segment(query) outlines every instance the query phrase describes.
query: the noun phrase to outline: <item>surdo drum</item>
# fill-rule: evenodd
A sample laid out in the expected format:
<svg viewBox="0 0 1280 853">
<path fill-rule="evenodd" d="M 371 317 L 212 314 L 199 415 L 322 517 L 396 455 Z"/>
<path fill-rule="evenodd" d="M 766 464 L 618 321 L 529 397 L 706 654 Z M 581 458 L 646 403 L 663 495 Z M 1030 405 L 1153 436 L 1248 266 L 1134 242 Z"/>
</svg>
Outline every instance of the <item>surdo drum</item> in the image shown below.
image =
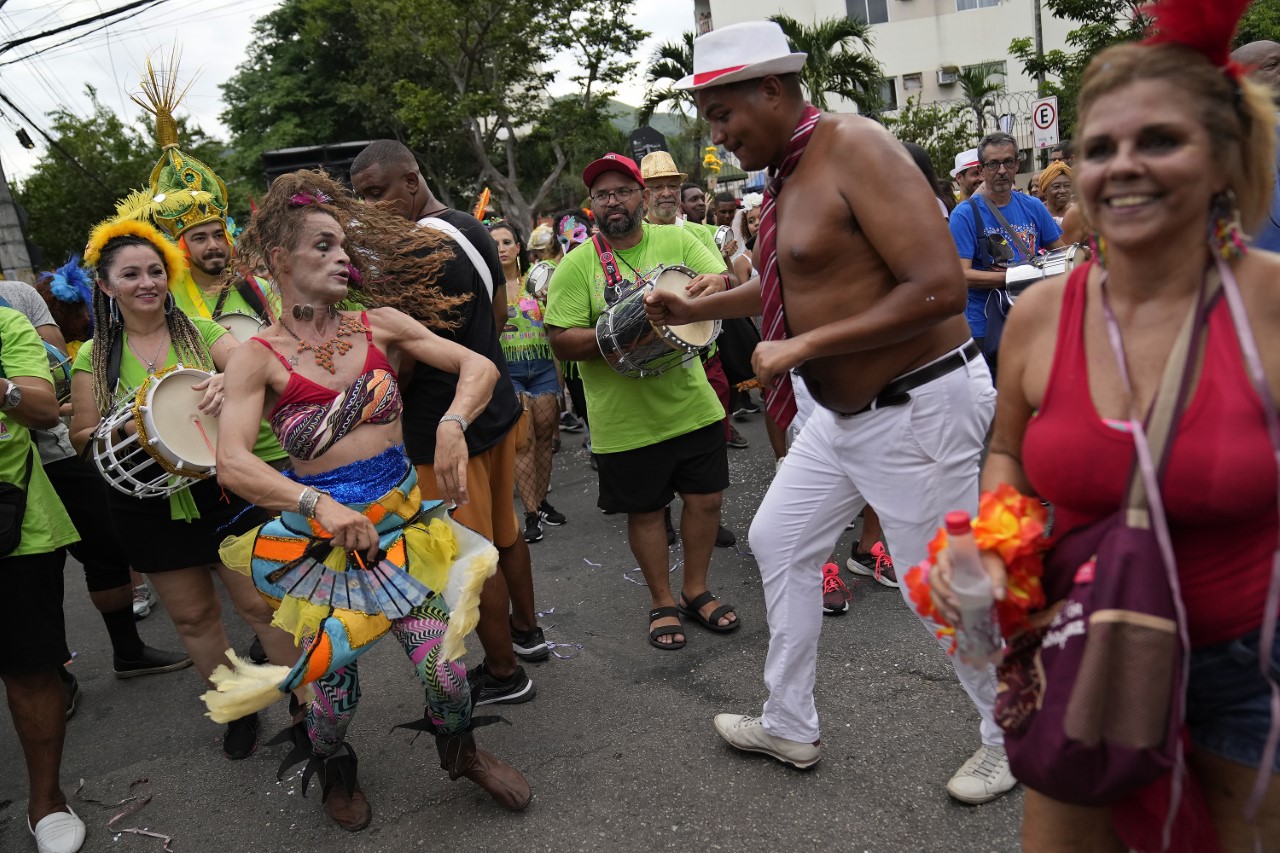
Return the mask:
<svg viewBox="0 0 1280 853">
<path fill-rule="evenodd" d="M 656 326 L 647 319 L 643 298 L 654 288 L 680 293 L 698 273 L 683 265 L 661 266 L 647 279 L 620 291 L 618 299 L 596 321 L 596 338 L 604 360 L 619 374 L 632 378 L 655 376 L 681 365 L 709 347 L 719 334 L 721 325 L 719 320 L 669 326 Z"/>
<path fill-rule="evenodd" d="M 1088 251 L 1082 244 L 1073 245 L 1051 251 L 1034 259 L 1029 263 L 1012 267 L 1007 270 L 1005 286 L 1011 303 L 1032 284 L 1045 278 L 1071 272 L 1078 265 L 1085 263 L 1088 259 Z"/>
<path fill-rule="evenodd" d="M 215 474 L 215 454 L 217 438 L 217 419 L 198 410 L 197 405 L 205 393 L 191 388 L 211 376 L 210 372 L 185 367 L 180 364 L 147 378 L 135 393 L 121 401 L 96 429 L 90 443 L 95 463 L 109 484 L 120 492 L 139 498 L 167 497 Z M 135 431 L 126 435 L 125 426 L 134 425 Z"/>
</svg>

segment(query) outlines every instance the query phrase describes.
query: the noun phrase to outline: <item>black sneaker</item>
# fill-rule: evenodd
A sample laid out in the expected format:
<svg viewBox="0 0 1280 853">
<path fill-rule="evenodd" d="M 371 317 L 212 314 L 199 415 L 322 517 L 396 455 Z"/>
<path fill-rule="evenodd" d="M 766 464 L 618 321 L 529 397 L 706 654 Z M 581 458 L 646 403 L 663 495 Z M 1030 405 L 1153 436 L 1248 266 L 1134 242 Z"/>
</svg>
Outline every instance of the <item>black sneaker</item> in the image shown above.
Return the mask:
<svg viewBox="0 0 1280 853">
<path fill-rule="evenodd" d="M 256 748 L 259 725 L 258 714 L 254 713 L 235 720 L 229 723 L 223 737 L 223 750 L 228 758 L 234 760 L 241 760 L 247 758 L 253 754 Z"/>
<path fill-rule="evenodd" d="M 480 706 L 490 704 L 517 704 L 531 701 L 537 693 L 535 687 L 521 666 L 517 666 L 511 677 L 505 680 L 499 680 L 490 674 L 483 663 L 467 672 L 468 681 L 471 686 L 473 706 Z"/>
<path fill-rule="evenodd" d="M 255 635 L 254 639 L 247 651 L 246 657 L 253 663 L 259 665 L 268 663 L 269 659 L 267 655 L 260 639 Z"/>
<path fill-rule="evenodd" d="M 734 533 L 722 525 L 720 525 L 717 531 L 715 545 L 722 548 L 733 547 L 736 543 L 736 537 Z"/>
<path fill-rule="evenodd" d="M 525 632 L 520 632 L 510 627 L 510 634 L 514 653 L 524 661 L 535 662 L 546 660 L 551 655 L 542 628 L 535 625 L 535 627 Z"/>
<path fill-rule="evenodd" d="M 113 670 L 116 678 L 123 679 L 146 675 L 172 672 L 192 665 L 192 660 L 185 653 L 167 652 L 144 646 L 142 653 L 137 659 L 128 660 L 113 655 Z"/>
<path fill-rule="evenodd" d="M 563 514 L 558 511 L 544 499 L 540 505 L 538 514 L 544 522 L 553 526 L 560 526 L 565 524 L 567 519 Z"/>
<path fill-rule="evenodd" d="M 71 719 L 77 709 L 78 703 L 81 693 L 76 677 L 67 671 L 63 679 L 67 694 L 65 716 L 67 720 Z"/>
<path fill-rule="evenodd" d="M 741 449 L 750 447 L 749 443 L 738 431 L 735 427 L 730 426 L 730 435 L 727 441 L 729 447 Z"/>
<path fill-rule="evenodd" d="M 572 413 L 566 411 L 561 413 L 560 418 L 560 430 L 564 432 L 581 432 L 583 429 L 583 425 L 580 419 Z"/>
<path fill-rule="evenodd" d="M 543 538 L 543 529 L 539 512 L 527 512 L 525 515 L 525 521 L 523 533 L 524 538 L 527 543 L 531 543 L 539 541 Z"/>
</svg>

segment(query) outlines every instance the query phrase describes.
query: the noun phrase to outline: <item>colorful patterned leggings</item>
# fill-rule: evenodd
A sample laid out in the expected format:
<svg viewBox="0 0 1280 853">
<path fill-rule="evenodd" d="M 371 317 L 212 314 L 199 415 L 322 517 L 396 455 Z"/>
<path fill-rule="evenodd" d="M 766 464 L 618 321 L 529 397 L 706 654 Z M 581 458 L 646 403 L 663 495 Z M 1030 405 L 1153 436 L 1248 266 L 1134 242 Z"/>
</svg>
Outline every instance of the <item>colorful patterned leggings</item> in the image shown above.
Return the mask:
<svg viewBox="0 0 1280 853">
<path fill-rule="evenodd" d="M 461 662 L 447 662 L 440 659 L 440 646 L 449 621 L 449 610 L 442 597 L 437 594 L 400 619 L 393 620 L 391 630 L 412 662 L 425 688 L 427 716 L 442 734 L 456 734 L 469 728 L 472 707 L 465 667 Z M 360 694 L 357 661 L 315 681 L 316 696 L 308 711 L 307 726 L 315 754 L 322 756 L 332 755 L 341 744 L 358 705 Z"/>
</svg>

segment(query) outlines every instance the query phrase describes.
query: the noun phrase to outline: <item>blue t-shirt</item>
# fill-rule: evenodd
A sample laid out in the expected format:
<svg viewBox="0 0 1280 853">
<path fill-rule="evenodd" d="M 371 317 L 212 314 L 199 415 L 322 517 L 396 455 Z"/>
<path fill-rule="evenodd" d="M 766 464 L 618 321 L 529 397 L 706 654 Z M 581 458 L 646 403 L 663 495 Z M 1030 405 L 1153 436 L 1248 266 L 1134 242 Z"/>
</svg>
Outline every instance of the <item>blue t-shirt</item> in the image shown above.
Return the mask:
<svg viewBox="0 0 1280 853">
<path fill-rule="evenodd" d="M 1259 224 L 1254 227 L 1255 234 L 1251 241 L 1251 245 L 1269 251 L 1280 252 L 1280 148 L 1278 148 L 1273 190 L 1270 206 L 1267 214 Z M 1277 128 L 1277 142 L 1280 143 L 1280 128 Z"/>
<path fill-rule="evenodd" d="M 979 233 L 974 223 L 973 204 L 967 201 L 957 205 L 950 217 L 949 226 L 960 258 L 971 260 L 974 269 L 984 270 L 1004 268 L 1028 261 L 981 198 L 975 198 L 974 202 L 980 212 L 983 247 L 979 247 Z M 1026 194 L 1014 192 L 1008 204 L 999 208 L 1001 214 L 1022 240 L 1037 255 L 1044 246 L 1055 243 L 1063 233 L 1042 202 Z M 986 337 L 986 322 L 984 308 L 992 290 L 969 288 L 966 315 L 974 338 Z"/>
</svg>

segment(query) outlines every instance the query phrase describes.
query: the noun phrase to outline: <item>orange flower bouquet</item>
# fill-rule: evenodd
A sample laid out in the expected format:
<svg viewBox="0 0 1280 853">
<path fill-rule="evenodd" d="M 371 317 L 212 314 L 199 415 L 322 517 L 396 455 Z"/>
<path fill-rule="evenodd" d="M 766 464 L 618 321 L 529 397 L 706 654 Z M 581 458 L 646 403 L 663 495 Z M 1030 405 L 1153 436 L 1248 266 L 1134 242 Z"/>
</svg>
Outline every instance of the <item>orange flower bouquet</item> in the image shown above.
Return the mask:
<svg viewBox="0 0 1280 853">
<path fill-rule="evenodd" d="M 1045 601 L 1041 580 L 1043 572 L 1043 555 L 1049 544 L 1044 534 L 1047 511 L 1039 501 L 1022 494 L 1008 484 L 1002 484 L 993 492 L 985 492 L 980 499 L 978 516 L 972 524 L 978 550 L 995 552 L 1006 565 L 1007 581 L 1005 598 L 995 603 L 1002 633 L 1008 641 L 1028 626 L 1031 613 L 1044 607 Z M 951 653 L 955 651 L 955 628 L 947 622 L 934 605 L 928 580 L 929 570 L 936 562 L 938 553 L 947 547 L 947 535 L 944 527 L 928 545 L 929 558 L 908 571 L 905 579 L 911 599 L 921 617 L 930 619 L 940 626 L 937 634 L 939 638 L 952 637 Z"/>
</svg>

